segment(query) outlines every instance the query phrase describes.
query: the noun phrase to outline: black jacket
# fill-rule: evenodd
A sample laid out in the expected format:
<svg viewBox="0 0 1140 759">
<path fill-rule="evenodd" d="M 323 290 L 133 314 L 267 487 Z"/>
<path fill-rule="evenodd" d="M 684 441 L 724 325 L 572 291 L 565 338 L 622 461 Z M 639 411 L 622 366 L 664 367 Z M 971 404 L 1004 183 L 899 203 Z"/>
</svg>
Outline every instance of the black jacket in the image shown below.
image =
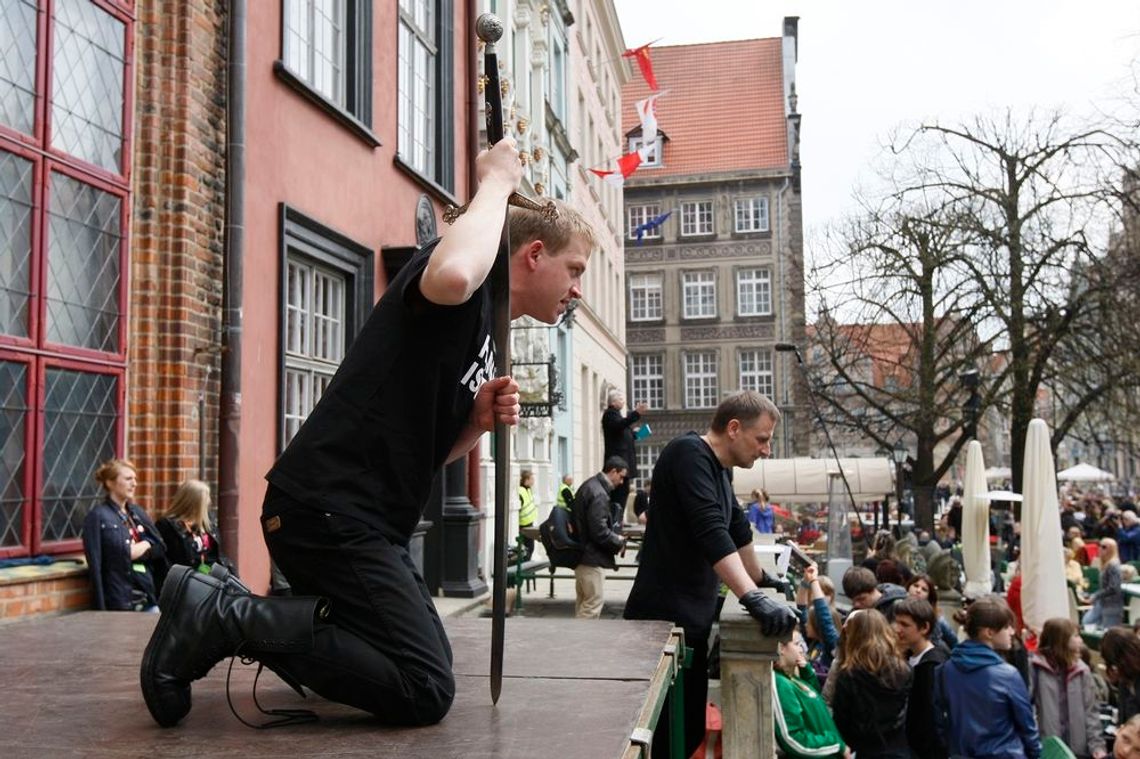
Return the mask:
<svg viewBox="0 0 1140 759">
<path fill-rule="evenodd" d="M 132 591 L 136 590 L 145 595 L 150 604 L 157 604 L 160 585 L 157 576 L 161 575 L 166 563 L 165 546 L 156 527 L 141 507 L 132 503 L 128 504 L 128 511 L 141 532 L 141 537 L 151 544 L 151 551 L 138 562 L 132 562 L 130 556 L 130 532 L 120 515 L 117 505 L 106 499 L 92 507 L 86 516 L 83 529 L 83 541 L 93 593 L 92 607 L 97 610 L 133 610 Z M 131 567 L 135 563 L 142 565 L 147 572 L 137 572 Z"/>
<path fill-rule="evenodd" d="M 935 669 L 949 659 L 949 655 L 942 647 L 936 646 L 926 652 L 913 670 L 913 683 L 907 707 L 906 726 L 907 740 L 914 756 L 932 759 L 945 759 L 948 755 L 947 749 L 938 737 L 933 704 L 935 677 Z"/>
<path fill-rule="evenodd" d="M 164 517 L 157 522 L 158 530 L 167 550 L 168 567 L 177 564 L 197 568 L 203 564 L 211 565 L 220 563 L 236 575 L 235 568 L 231 561 L 220 555 L 220 546 L 216 532 L 208 532 L 208 547 L 202 551 L 202 540 L 186 528 L 181 521 Z M 161 572 L 159 579 L 159 588 L 165 579 L 165 572 Z"/>
<path fill-rule="evenodd" d="M 613 512 L 610 506 L 609 495 L 613 488 L 603 472 L 583 482 L 574 497 L 574 512 L 578 539 L 584 548 L 579 564 L 589 566 L 609 568 L 616 568 L 615 556 L 621 549 L 624 543 L 621 535 L 613 529 Z"/>
<path fill-rule="evenodd" d="M 833 669 L 829 676 L 838 676 L 832 705 L 836 724 L 844 741 L 862 759 L 871 757 L 909 759 L 910 755 L 906 734 L 906 708 L 912 680 L 911 672 L 901 670 L 887 682 L 864 670 L 847 670 L 837 671 Z"/>
<path fill-rule="evenodd" d="M 612 456 L 619 456 L 624 459 L 628 467 L 627 478 L 631 480 L 640 476 L 636 465 L 635 438 L 632 427 L 640 420 L 640 413 L 631 410 L 624 418 L 618 409 L 611 407 L 606 408 L 601 420 L 604 442 L 604 458 L 607 459 Z"/>
</svg>

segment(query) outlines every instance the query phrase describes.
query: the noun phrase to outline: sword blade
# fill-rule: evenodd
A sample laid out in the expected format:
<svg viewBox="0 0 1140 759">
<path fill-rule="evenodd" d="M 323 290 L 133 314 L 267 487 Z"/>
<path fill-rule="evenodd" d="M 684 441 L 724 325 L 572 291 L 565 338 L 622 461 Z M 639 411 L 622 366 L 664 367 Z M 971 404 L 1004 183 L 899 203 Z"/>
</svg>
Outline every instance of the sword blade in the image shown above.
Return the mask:
<svg viewBox="0 0 1140 759">
<path fill-rule="evenodd" d="M 508 531 L 510 500 L 510 437 L 507 425 L 497 422 L 495 426 L 494 454 L 495 470 L 495 514 L 491 665 L 491 693 L 493 704 L 497 704 L 501 692 L 504 654 L 506 604 Z M 506 376 L 510 370 L 510 352 L 509 329 L 510 314 L 509 295 L 509 233 L 505 223 L 499 252 L 491 273 L 494 297 L 493 314 L 493 333 L 496 346 L 496 376 Z"/>
<path fill-rule="evenodd" d="M 492 703 L 496 705 L 501 693 L 504 658 L 509 508 L 510 481 L 510 440 L 507 425 L 496 422 L 493 453 L 495 468 L 495 515 L 493 557 L 492 629 L 490 679 Z M 504 221 L 498 253 L 490 275 L 493 300 L 493 340 L 495 344 L 495 371 L 498 378 L 510 373 L 510 303 L 509 270 L 510 245 L 508 211 Z M 484 70 L 487 80 L 485 90 L 487 136 L 489 144 L 493 145 L 504 137 L 502 99 L 495 43 L 502 34 L 502 23 L 489 13 L 477 21 L 477 29 L 490 29 L 490 39 L 485 38 Z"/>
</svg>

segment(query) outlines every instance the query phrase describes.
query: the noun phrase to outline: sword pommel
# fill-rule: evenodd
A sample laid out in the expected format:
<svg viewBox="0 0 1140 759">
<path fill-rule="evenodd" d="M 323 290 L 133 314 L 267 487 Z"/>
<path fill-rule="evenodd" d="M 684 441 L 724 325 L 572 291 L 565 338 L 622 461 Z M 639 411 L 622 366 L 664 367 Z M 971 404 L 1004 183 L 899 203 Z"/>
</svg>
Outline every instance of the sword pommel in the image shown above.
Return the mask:
<svg viewBox="0 0 1140 759">
<path fill-rule="evenodd" d="M 502 37 L 504 30 L 502 21 L 493 13 L 484 13 L 477 18 L 475 26 L 477 38 L 490 45 L 495 43 Z"/>
</svg>

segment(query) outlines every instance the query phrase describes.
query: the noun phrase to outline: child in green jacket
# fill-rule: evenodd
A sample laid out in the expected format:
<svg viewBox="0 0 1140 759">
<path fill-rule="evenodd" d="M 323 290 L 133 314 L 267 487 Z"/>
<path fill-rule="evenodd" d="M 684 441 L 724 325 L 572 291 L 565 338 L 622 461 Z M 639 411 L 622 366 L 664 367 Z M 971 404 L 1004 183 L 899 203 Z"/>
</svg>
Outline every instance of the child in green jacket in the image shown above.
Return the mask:
<svg viewBox="0 0 1140 759">
<path fill-rule="evenodd" d="M 813 669 L 806 660 L 806 646 L 800 632 L 796 629 L 791 640 L 779 646 L 779 657 L 774 667 L 775 719 L 776 738 L 781 750 L 794 759 L 816 759 L 849 758 L 851 754 L 842 740 L 820 691 L 818 680 Z"/>
</svg>

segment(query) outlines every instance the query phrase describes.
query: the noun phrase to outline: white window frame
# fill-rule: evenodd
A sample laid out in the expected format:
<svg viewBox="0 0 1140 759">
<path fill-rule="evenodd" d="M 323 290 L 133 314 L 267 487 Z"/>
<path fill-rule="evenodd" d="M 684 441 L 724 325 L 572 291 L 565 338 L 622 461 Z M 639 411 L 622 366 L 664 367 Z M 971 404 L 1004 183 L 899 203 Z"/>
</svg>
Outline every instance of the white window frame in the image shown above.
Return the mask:
<svg viewBox="0 0 1140 759">
<path fill-rule="evenodd" d="M 760 316 L 772 314 L 772 293 L 771 272 L 769 268 L 756 268 L 740 269 L 736 271 L 737 307 L 737 315 L 742 316 Z"/>
<path fill-rule="evenodd" d="M 704 236 L 714 234 L 713 200 L 702 200 L 685 202 L 681 204 L 681 237 Z"/>
<path fill-rule="evenodd" d="M 283 12 L 285 64 L 294 74 L 321 95 L 342 108 L 346 108 L 348 71 L 347 40 L 350 29 L 348 14 L 347 0 L 286 0 Z"/>
<path fill-rule="evenodd" d="M 735 201 L 734 215 L 735 223 L 735 233 L 765 232 L 769 231 L 769 206 L 767 197 L 757 196 L 758 197 L 740 198 Z"/>
<path fill-rule="evenodd" d="M 631 393 L 636 402 L 644 402 L 649 409 L 664 409 L 664 358 L 662 354 L 635 354 L 630 357 Z"/>
<path fill-rule="evenodd" d="M 708 270 L 682 272 L 682 290 L 683 318 L 688 319 L 696 319 L 715 318 L 717 314 L 716 271 Z"/>
<path fill-rule="evenodd" d="M 348 279 L 343 273 L 321 266 L 290 251 L 287 257 L 286 314 L 286 330 L 282 337 L 285 346 L 284 413 L 282 432 L 285 445 L 291 440 L 318 401 L 331 380 L 344 356 Z"/>
<path fill-rule="evenodd" d="M 642 161 L 639 168 L 653 168 L 662 166 L 662 147 L 663 141 L 659 133 L 655 139 L 648 141 L 640 136 L 629 138 L 629 153 L 640 151 L 646 144 L 650 144 L 650 149 Z"/>
<path fill-rule="evenodd" d="M 651 273 L 633 273 L 629 275 L 630 320 L 635 322 L 652 321 L 660 321 L 663 317 L 663 275 L 659 272 Z"/>
<path fill-rule="evenodd" d="M 718 395 L 718 364 L 716 351 L 693 351 L 684 353 L 684 393 L 685 409 L 716 408 Z"/>
<path fill-rule="evenodd" d="M 635 229 L 639 226 L 660 215 L 660 204 L 640 204 L 638 205 L 628 205 L 627 210 L 627 239 L 636 239 Z M 643 234 L 643 239 L 661 239 L 661 224 L 654 228 L 645 230 Z"/>
<path fill-rule="evenodd" d="M 651 478 L 654 466 L 661 453 L 662 448 L 662 444 L 655 444 L 639 443 L 635 449 L 636 464 L 640 475 L 639 479 L 643 481 Z"/>
<path fill-rule="evenodd" d="M 569 59 L 569 49 L 565 37 L 565 33 L 561 25 L 552 24 L 549 39 L 550 51 L 550 65 L 548 69 L 548 97 L 552 111 L 556 117 L 565 123 L 568 117 L 566 92 L 568 88 L 567 75 Z"/>
<path fill-rule="evenodd" d="M 771 349 L 743 349 L 738 352 L 739 390 L 753 390 L 771 398 L 774 392 L 773 354 Z"/>
<path fill-rule="evenodd" d="M 400 0 L 398 18 L 398 153 L 415 171 L 430 178 L 437 177 L 436 131 L 438 127 L 437 100 L 439 41 L 435 38 L 436 20 L 434 15 L 439 9 L 438 4 L 432 0 Z"/>
</svg>

